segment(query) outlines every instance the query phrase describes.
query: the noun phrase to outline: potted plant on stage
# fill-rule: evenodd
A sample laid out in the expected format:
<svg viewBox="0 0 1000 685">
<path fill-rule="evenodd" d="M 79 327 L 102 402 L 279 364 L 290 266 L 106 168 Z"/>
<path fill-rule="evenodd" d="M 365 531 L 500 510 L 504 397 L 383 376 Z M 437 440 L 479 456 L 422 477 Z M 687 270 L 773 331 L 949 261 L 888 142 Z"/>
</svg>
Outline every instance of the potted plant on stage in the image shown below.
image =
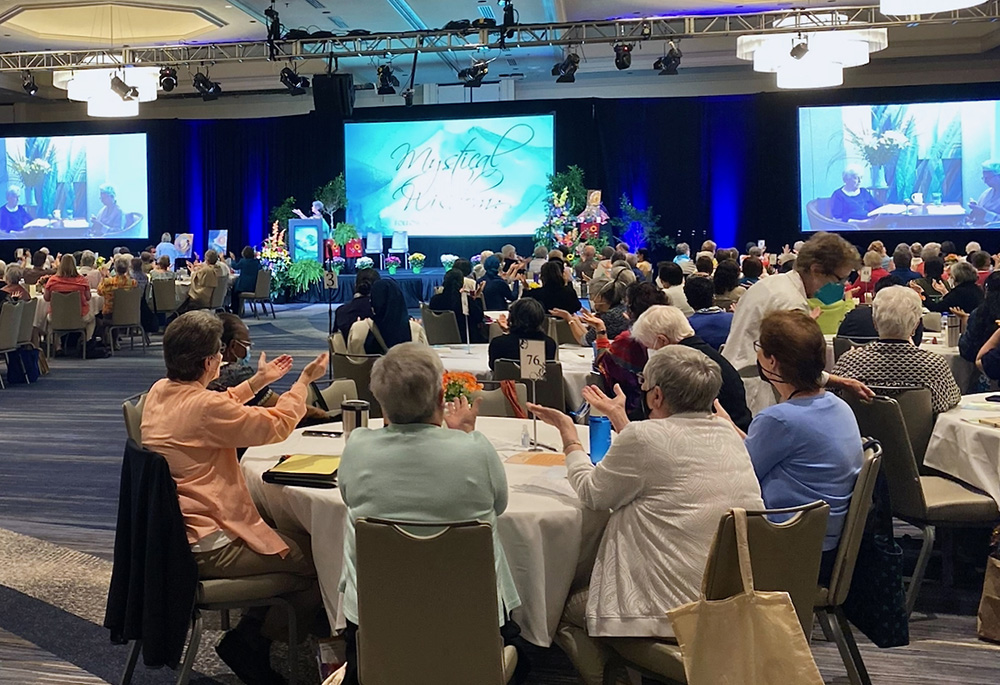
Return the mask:
<svg viewBox="0 0 1000 685">
<path fill-rule="evenodd" d="M 347 261 L 342 257 L 336 256 L 329 261 L 330 270 L 338 274 L 342 271 Z"/>
<path fill-rule="evenodd" d="M 315 259 L 304 259 L 292 263 L 288 268 L 288 282 L 292 289 L 297 293 L 303 293 L 309 290 L 313 284 L 321 282 L 324 276 L 324 270 L 321 264 Z"/>
<path fill-rule="evenodd" d="M 391 255 L 386 258 L 385 263 L 387 270 L 390 275 L 394 275 L 399 267 L 402 263 L 401 259 L 395 255 Z"/>
<path fill-rule="evenodd" d="M 416 274 L 420 274 L 425 263 L 426 257 L 423 253 L 415 253 L 410 256 L 410 266 L 413 273 Z"/>
<path fill-rule="evenodd" d="M 374 262 L 372 258 L 368 257 L 361 257 L 357 259 L 355 264 L 358 271 L 374 267 Z"/>
<path fill-rule="evenodd" d="M 333 239 L 336 244 L 344 247 L 344 256 L 348 258 L 357 258 L 363 256 L 363 249 L 360 237 L 354 225 L 342 222 L 336 225 Z"/>
<path fill-rule="evenodd" d="M 445 270 L 447 271 L 453 268 L 454 264 L 459 258 L 457 255 L 451 254 L 441 254 L 440 259 L 441 263 Z"/>
</svg>

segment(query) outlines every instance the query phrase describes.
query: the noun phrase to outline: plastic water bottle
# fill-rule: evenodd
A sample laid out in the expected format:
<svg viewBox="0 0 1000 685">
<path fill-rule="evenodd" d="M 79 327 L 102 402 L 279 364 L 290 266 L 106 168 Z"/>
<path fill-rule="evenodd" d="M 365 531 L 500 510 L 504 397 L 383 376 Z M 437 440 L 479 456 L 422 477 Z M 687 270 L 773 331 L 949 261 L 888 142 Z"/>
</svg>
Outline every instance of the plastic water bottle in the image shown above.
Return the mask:
<svg viewBox="0 0 1000 685">
<path fill-rule="evenodd" d="M 607 416 L 595 415 L 592 414 L 589 418 L 590 456 L 591 462 L 595 465 L 603 459 L 611 445 L 611 424 L 610 420 Z"/>
<path fill-rule="evenodd" d="M 520 440 L 522 449 L 528 450 L 531 446 L 531 437 L 527 425 L 523 425 Z"/>
</svg>

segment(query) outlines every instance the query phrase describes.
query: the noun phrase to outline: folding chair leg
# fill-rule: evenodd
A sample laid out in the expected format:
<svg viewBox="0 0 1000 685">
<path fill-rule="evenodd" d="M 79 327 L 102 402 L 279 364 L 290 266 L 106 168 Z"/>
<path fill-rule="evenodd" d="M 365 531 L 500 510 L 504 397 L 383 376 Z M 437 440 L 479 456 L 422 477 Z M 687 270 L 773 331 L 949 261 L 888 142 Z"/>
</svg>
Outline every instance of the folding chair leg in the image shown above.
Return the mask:
<svg viewBox="0 0 1000 685">
<path fill-rule="evenodd" d="M 924 576 L 933 549 L 935 538 L 935 526 L 928 525 L 923 527 L 923 543 L 909 584 L 907 588 L 906 599 L 906 609 L 908 617 L 912 613 Z"/>
<path fill-rule="evenodd" d="M 142 640 L 134 640 L 131 645 L 125 668 L 120 681 L 120 685 L 129 685 L 131 681 L 139 656 L 141 652 Z"/>
<path fill-rule="evenodd" d="M 274 305 L 273 301 L 270 300 L 268 301 L 271 307 L 272 318 L 276 320 L 276 313 L 275 315 Z M 266 315 L 266 308 L 265 310 L 265 317 Z"/>
<path fill-rule="evenodd" d="M 837 606 L 832 611 L 834 621 L 830 620 L 829 613 L 825 610 L 817 612 L 820 616 L 821 623 L 828 622 L 830 630 L 839 649 L 851 685 L 871 685 L 871 681 L 855 641 L 849 624 L 841 608 Z"/>
<path fill-rule="evenodd" d="M 297 685 L 297 660 L 298 638 L 298 628 L 294 609 L 291 602 L 284 602 L 286 610 L 288 614 L 288 662 L 289 676 L 288 681 L 289 685 Z"/>
<path fill-rule="evenodd" d="M 177 685 L 187 685 L 193 669 L 193 664 L 199 647 L 203 624 L 203 620 L 200 612 L 195 610 L 192 621 L 192 629 L 189 644 L 178 676 Z"/>
</svg>

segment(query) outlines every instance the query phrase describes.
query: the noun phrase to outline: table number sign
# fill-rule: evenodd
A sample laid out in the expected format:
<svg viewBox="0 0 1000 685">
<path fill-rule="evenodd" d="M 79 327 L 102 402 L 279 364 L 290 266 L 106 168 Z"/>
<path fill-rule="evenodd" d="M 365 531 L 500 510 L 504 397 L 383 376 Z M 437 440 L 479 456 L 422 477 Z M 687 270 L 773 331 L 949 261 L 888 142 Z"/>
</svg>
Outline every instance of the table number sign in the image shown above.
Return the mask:
<svg viewBox="0 0 1000 685">
<path fill-rule="evenodd" d="M 534 340 L 520 339 L 520 362 L 521 378 L 525 380 L 537 381 L 544 380 L 546 375 L 545 362 L 545 342 L 542 340 Z"/>
</svg>

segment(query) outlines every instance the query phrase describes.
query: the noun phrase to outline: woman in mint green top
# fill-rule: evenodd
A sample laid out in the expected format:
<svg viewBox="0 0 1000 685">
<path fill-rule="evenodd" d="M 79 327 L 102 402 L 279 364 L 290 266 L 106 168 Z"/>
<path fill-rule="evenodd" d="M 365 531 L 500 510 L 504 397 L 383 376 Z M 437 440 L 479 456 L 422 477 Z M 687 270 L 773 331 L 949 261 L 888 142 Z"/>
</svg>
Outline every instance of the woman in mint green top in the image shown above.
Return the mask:
<svg viewBox="0 0 1000 685">
<path fill-rule="evenodd" d="M 508 501 L 507 478 L 498 454 L 486 437 L 475 431 L 476 411 L 465 403 L 451 407 L 446 417 L 443 397 L 441 360 L 433 349 L 416 343 L 395 345 L 373 366 L 370 387 L 390 425 L 380 429 L 359 428 L 352 432 L 345 447 L 338 473 L 339 490 L 348 509 L 341 590 L 344 594 L 343 610 L 348 621 L 346 685 L 356 684 L 356 654 L 354 640 L 358 619 L 355 533 L 354 522 L 363 516 L 420 522 L 485 521 L 492 525 L 498 596 L 498 628 L 506 623 L 510 611 L 521 605 L 497 532 L 497 516 L 505 511 Z"/>
</svg>

